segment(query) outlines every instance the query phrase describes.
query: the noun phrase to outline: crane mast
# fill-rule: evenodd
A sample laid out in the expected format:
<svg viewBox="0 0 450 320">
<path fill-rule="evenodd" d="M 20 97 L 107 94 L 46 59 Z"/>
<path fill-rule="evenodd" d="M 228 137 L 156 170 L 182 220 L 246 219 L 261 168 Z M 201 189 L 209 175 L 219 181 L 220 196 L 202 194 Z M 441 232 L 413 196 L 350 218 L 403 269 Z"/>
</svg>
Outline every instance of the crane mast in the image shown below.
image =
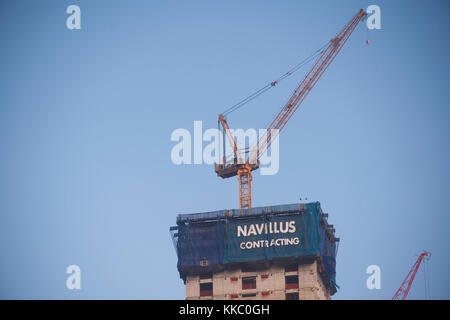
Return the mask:
<svg viewBox="0 0 450 320">
<path fill-rule="evenodd" d="M 272 142 L 278 135 L 292 116 L 298 109 L 301 104 L 342 48 L 356 27 L 367 15 L 361 8 L 337 35 L 329 41 L 328 46 L 323 50 L 313 66 L 301 83 L 297 87 L 281 110 L 271 122 L 267 129 L 258 140 L 256 145 L 247 151 L 242 155 L 232 134 L 226 118 L 221 114 L 218 121 L 222 128 L 229 142 L 233 149 L 233 163 L 226 163 L 226 157 L 225 140 L 224 143 L 223 162 L 215 165 L 215 171 L 219 177 L 226 178 L 238 175 L 239 185 L 239 209 L 251 208 L 252 204 L 251 190 L 252 172 L 259 168 L 259 159 L 269 148 Z"/>
<path fill-rule="evenodd" d="M 405 300 L 409 292 L 413 282 L 416 274 L 419 268 L 421 263 L 425 258 L 428 259 L 431 257 L 431 253 L 424 251 L 425 252 L 421 253 L 409 272 L 399 288 L 396 292 L 392 299 L 393 300 Z"/>
</svg>

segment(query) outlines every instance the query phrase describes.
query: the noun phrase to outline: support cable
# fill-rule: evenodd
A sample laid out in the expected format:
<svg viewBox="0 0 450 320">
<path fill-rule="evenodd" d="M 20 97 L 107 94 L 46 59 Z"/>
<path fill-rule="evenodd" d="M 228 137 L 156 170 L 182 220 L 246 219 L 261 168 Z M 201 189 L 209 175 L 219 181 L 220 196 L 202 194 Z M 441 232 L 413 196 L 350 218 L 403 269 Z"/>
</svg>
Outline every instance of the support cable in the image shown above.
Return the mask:
<svg viewBox="0 0 450 320">
<path fill-rule="evenodd" d="M 325 48 L 329 45 L 329 41 L 326 44 L 316 51 L 311 55 L 293 67 L 288 71 L 274 81 L 266 85 L 247 97 L 225 110 L 222 114 L 225 116 L 237 110 L 249 102 L 270 89 L 276 86 L 280 82 L 286 78 L 290 76 L 308 63 L 322 53 Z"/>
</svg>

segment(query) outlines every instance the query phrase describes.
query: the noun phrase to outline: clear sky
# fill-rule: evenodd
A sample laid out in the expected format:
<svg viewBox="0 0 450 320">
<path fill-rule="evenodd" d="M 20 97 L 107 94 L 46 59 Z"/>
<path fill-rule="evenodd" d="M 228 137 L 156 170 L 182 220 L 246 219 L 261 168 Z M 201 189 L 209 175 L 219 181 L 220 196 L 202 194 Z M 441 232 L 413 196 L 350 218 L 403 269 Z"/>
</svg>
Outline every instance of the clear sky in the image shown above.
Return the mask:
<svg viewBox="0 0 450 320">
<path fill-rule="evenodd" d="M 192 132 L 194 119 L 203 121 L 204 128 L 215 128 L 218 113 L 274 79 L 327 42 L 359 9 L 375 3 L 381 7 L 381 30 L 368 31 L 363 23 L 357 29 L 280 136 L 280 171 L 272 176 L 254 175 L 253 206 L 295 203 L 302 197 L 319 201 L 341 239 L 337 260 L 337 282 L 340 288 L 334 299 L 391 299 L 422 249 L 432 252 L 429 268 L 431 298 L 450 299 L 449 206 L 450 175 L 449 42 L 448 1 L 172 1 L 54 1 L 2 1 L 0 5 L 0 178 L 0 298 L 25 299 L 132 298 L 155 299 L 184 299 L 184 286 L 176 270 L 177 257 L 168 231 L 177 214 L 237 208 L 237 179 L 221 180 L 208 165 L 174 165 L 169 157 L 174 144 L 169 138 L 174 129 L 185 128 Z M 231 126 L 261 128 L 281 106 L 308 69 L 304 69 L 229 118 Z M 66 290 L 66 266 L 74 264 L 81 266 L 82 290 Z M 81 7 L 81 30 L 66 29 L 66 8 L 73 3 Z M 381 267 L 381 290 L 366 289 L 366 267 L 375 264 Z M 425 299 L 424 269 L 420 268 L 409 298 Z"/>
</svg>

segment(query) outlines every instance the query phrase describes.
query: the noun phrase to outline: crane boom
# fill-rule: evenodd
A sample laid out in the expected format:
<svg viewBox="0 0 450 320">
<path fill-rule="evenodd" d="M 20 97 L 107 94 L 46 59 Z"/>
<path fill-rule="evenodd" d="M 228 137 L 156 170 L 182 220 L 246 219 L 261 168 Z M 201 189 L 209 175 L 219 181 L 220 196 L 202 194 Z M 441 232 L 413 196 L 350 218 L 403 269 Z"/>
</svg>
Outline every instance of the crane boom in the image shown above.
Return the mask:
<svg viewBox="0 0 450 320">
<path fill-rule="evenodd" d="M 239 209 L 251 208 L 251 191 L 252 171 L 259 168 L 259 159 L 268 149 L 273 141 L 299 107 L 309 93 L 340 51 L 356 27 L 365 17 L 368 14 L 361 8 L 337 35 L 329 41 L 328 46 L 323 50 L 311 69 L 303 80 L 294 91 L 287 102 L 271 122 L 267 129 L 258 140 L 255 146 L 251 148 L 249 152 L 246 151 L 247 157 L 243 157 L 231 132 L 225 116 L 219 114 L 219 122 L 233 149 L 234 159 L 233 163 L 226 164 L 225 140 L 224 143 L 223 162 L 215 165 L 215 171 L 219 177 L 226 178 L 238 175 L 239 181 Z"/>
<path fill-rule="evenodd" d="M 409 292 L 413 282 L 416 274 L 419 268 L 422 261 L 426 258 L 430 259 L 431 253 L 425 251 L 421 253 L 409 272 L 399 288 L 396 292 L 392 299 L 393 300 L 405 300 Z"/>
<path fill-rule="evenodd" d="M 259 142 L 251 152 L 254 154 L 258 153 L 259 158 L 270 146 L 272 140 L 273 142 L 272 129 L 278 134 L 284 127 L 288 121 L 297 110 L 303 101 L 332 62 L 340 51 L 360 21 L 364 19 L 366 13 L 361 9 L 341 31 L 329 43 L 307 75 L 293 93 L 282 109 L 272 121 L 262 137 L 260 137 Z"/>
</svg>

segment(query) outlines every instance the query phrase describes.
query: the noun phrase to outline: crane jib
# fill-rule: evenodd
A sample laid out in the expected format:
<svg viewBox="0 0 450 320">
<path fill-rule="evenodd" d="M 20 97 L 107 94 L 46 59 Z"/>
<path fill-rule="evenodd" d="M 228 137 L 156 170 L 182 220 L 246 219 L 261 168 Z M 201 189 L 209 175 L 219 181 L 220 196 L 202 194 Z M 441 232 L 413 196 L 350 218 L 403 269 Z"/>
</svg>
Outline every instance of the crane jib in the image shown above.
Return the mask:
<svg viewBox="0 0 450 320">
<path fill-rule="evenodd" d="M 367 13 L 361 8 L 337 35 L 330 41 L 325 49 L 320 49 L 316 52 L 319 56 L 311 69 L 297 87 L 281 110 L 270 123 L 266 130 L 257 140 L 256 145 L 247 152 L 242 155 L 232 134 L 225 115 L 239 108 L 242 104 L 240 103 L 226 110 L 224 114 L 220 114 L 218 122 L 222 127 L 224 135 L 227 139 L 233 150 L 234 161 L 231 163 L 226 163 L 226 158 L 225 137 L 223 144 L 223 162 L 215 165 L 215 171 L 219 177 L 226 178 L 238 175 L 239 181 L 239 209 L 251 208 L 251 191 L 252 171 L 259 168 L 259 160 L 264 153 L 269 149 L 271 144 L 293 115 L 298 109 L 301 104 L 342 48 L 358 24 L 366 17 Z M 252 99 L 269 88 L 274 87 L 277 82 L 276 80 L 250 97 Z M 249 99 L 244 99 L 245 103 Z"/>
</svg>

